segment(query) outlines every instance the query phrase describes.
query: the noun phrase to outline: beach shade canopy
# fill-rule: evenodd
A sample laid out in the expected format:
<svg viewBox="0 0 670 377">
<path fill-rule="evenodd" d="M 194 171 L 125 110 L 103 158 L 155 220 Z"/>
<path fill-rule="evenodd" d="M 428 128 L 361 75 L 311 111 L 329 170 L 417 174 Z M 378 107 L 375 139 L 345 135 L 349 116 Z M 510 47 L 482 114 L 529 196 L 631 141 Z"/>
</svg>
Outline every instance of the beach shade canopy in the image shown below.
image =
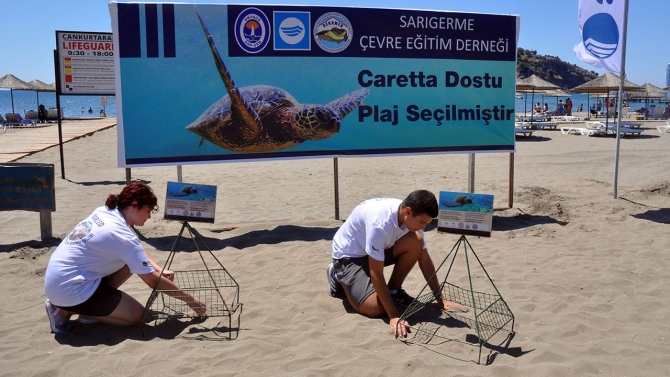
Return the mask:
<svg viewBox="0 0 670 377">
<path fill-rule="evenodd" d="M 12 113 L 14 113 L 13 90 L 33 90 L 32 86 L 26 82 L 17 78 L 17 77 L 11 74 L 8 74 L 0 78 L 0 88 L 6 88 L 10 89 L 10 94 L 12 106 Z"/>
<path fill-rule="evenodd" d="M 32 88 L 30 89 L 40 92 L 54 92 L 56 91 L 55 84 L 47 84 L 37 79 L 31 81 L 28 83 Z"/>
<path fill-rule="evenodd" d="M 606 95 L 607 100 L 611 91 L 618 91 L 620 88 L 621 81 L 620 77 L 610 72 L 606 72 L 606 73 L 590 81 L 571 89 L 572 92 L 583 93 L 602 93 Z M 644 90 L 642 87 L 627 80 L 624 80 L 623 91 L 627 91 L 631 92 Z M 608 126 L 609 111 L 606 114 L 606 130 Z"/>
<path fill-rule="evenodd" d="M 517 79 L 516 84 L 516 91 L 521 92 L 531 92 L 531 105 L 534 105 L 534 95 L 536 91 L 544 91 L 551 90 L 560 89 L 560 87 L 545 80 L 535 75 L 532 75 L 524 79 Z M 532 114 L 531 117 L 532 120 Z"/>
<path fill-rule="evenodd" d="M 620 87 L 620 77 L 610 72 L 606 72 L 606 73 L 594 79 L 569 90 L 572 92 L 581 93 L 608 93 L 611 91 L 618 91 Z M 626 91 L 637 91 L 644 90 L 642 87 L 627 80 L 625 80 L 623 90 Z"/>
<path fill-rule="evenodd" d="M 666 97 L 666 91 L 663 89 L 653 85 L 654 84 L 646 83 L 641 86 L 643 89 L 642 91 L 628 92 L 627 97 L 629 100 L 636 99 L 640 100 L 645 98 L 645 105 L 647 108 L 649 99 L 660 99 Z"/>
<path fill-rule="evenodd" d="M 33 88 L 31 89 L 36 91 L 37 106 L 39 107 L 40 103 L 39 98 L 39 92 L 56 92 L 55 83 L 51 84 L 47 84 L 37 79 L 36 79 L 27 83 Z"/>
</svg>

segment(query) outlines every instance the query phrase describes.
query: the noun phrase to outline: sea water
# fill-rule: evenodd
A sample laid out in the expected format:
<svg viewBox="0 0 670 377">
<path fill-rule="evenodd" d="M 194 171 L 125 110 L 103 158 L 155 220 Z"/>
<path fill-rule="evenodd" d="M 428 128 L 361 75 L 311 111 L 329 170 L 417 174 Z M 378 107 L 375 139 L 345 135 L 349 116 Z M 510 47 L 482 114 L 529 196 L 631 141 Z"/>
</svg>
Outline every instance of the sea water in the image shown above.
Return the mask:
<svg viewBox="0 0 670 377">
<path fill-rule="evenodd" d="M 565 104 L 566 99 L 570 98 L 573 104 L 572 112 L 577 112 L 580 104 L 583 106 L 583 112 L 587 112 L 591 105 L 600 101 L 604 103 L 606 98 L 599 98 L 583 93 L 571 93 L 567 96 L 559 97 L 553 97 L 545 96 L 541 93 L 535 93 L 534 96 L 530 93 L 520 93 L 523 98 L 515 100 L 515 109 L 517 113 L 522 113 L 525 111 L 529 113 L 534 109 L 534 104 L 539 102 L 543 107 L 546 102 L 550 111 L 556 109 L 559 100 Z M 647 106 L 644 99 L 641 102 L 629 102 L 629 111 L 632 112 Z M 659 107 L 659 101 L 650 99 L 648 104 L 655 104 Z M 598 96 L 602 96 L 602 94 L 598 94 Z"/>
<path fill-rule="evenodd" d="M 40 92 L 21 90 L 11 90 L 0 89 L 0 116 L 12 112 L 12 102 L 11 98 L 13 94 L 14 112 L 23 115 L 28 111 L 38 109 L 38 105 L 42 104 L 48 109 L 56 107 L 56 96 L 55 92 Z M 100 110 L 104 110 L 106 116 L 116 116 L 116 102 L 114 96 L 105 96 L 107 100 L 106 106 L 101 105 L 101 96 L 60 96 L 60 104 L 65 118 L 100 117 Z M 92 110 L 89 114 L 89 108 Z"/>
</svg>

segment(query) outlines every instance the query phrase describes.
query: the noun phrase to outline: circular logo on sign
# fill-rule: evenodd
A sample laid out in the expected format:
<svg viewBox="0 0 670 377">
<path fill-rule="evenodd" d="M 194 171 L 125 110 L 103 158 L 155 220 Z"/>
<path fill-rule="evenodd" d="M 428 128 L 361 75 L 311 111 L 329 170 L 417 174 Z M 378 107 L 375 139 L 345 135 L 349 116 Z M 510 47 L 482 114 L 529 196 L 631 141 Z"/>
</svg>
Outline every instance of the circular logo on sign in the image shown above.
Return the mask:
<svg viewBox="0 0 670 377">
<path fill-rule="evenodd" d="M 353 29 L 348 19 L 340 13 L 334 12 L 329 12 L 318 18 L 314 26 L 313 34 L 317 45 L 326 52 L 333 53 L 339 53 L 347 48 L 353 38 Z"/>
<path fill-rule="evenodd" d="M 260 52 L 266 47 L 270 40 L 270 36 L 271 32 L 269 20 L 263 12 L 256 8 L 247 8 L 240 13 L 237 18 L 235 24 L 235 38 L 239 46 L 245 51 L 252 54 Z"/>
<path fill-rule="evenodd" d="M 613 55 L 616 51 L 618 47 L 619 37 L 619 32 L 617 24 L 613 17 L 607 13 L 597 13 L 587 19 L 583 26 L 583 41 L 585 49 L 594 56 L 601 59 L 607 58 Z"/>
<path fill-rule="evenodd" d="M 281 39 L 285 42 L 290 45 L 294 45 L 302 41 L 305 35 L 305 25 L 298 18 L 290 17 L 283 20 L 279 26 L 280 34 Z"/>
</svg>

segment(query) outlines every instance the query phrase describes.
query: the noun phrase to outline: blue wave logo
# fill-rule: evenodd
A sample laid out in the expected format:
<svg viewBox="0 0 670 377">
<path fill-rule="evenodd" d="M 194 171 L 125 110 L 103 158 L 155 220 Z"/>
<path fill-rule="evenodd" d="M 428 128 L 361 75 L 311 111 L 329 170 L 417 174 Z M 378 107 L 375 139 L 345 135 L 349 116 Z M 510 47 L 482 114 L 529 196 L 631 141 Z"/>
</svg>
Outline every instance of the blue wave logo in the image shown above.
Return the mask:
<svg viewBox="0 0 670 377">
<path fill-rule="evenodd" d="M 274 47 L 275 50 L 310 50 L 311 46 L 309 25 L 310 25 L 310 12 L 282 12 L 278 11 L 274 13 L 274 32 L 275 30 Z"/>
<path fill-rule="evenodd" d="M 615 20 L 609 13 L 597 13 L 588 18 L 584 24 L 582 33 L 584 46 L 589 53 L 598 58 L 603 59 L 610 57 L 617 51 L 619 39 L 619 29 Z"/>
<path fill-rule="evenodd" d="M 295 37 L 301 35 L 304 31 L 304 27 L 300 26 L 293 26 L 291 27 L 280 27 L 281 33 L 290 37 Z"/>
</svg>

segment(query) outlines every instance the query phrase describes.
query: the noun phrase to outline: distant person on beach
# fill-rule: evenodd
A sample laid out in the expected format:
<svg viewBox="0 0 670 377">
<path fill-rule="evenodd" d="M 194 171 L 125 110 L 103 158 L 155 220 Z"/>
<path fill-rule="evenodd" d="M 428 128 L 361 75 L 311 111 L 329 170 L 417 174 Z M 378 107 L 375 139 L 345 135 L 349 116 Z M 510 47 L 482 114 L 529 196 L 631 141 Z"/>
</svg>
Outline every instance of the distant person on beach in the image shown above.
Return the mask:
<svg viewBox="0 0 670 377">
<path fill-rule="evenodd" d="M 470 310 L 463 306 L 444 299 L 440 291 L 440 283 L 434 275 L 435 271 L 434 263 L 427 251 L 423 230 L 438 214 L 438 205 L 435 197 L 431 192 L 424 190 L 412 191 L 405 200 L 382 198 L 366 200 L 355 207 L 350 215 L 334 236 L 332 247 L 333 262 L 327 268 L 330 296 L 340 298 L 347 298 L 349 303 L 358 313 L 371 317 L 388 316 L 396 336 L 406 337 L 410 329 L 406 321 L 400 322 L 400 313 L 395 305 L 409 306 L 414 299 L 402 289 L 402 285 L 409 272 L 417 263 L 428 283 L 440 308 L 446 310 L 458 310 L 464 312 Z M 387 282 L 384 274 L 384 266 L 394 265 L 393 271 Z"/>
<path fill-rule="evenodd" d="M 89 107 L 88 112 L 89 114 L 93 113 L 93 111 L 91 107 Z"/>
<path fill-rule="evenodd" d="M 101 109 L 99 113 L 99 116 L 102 117 L 106 117 L 106 114 L 104 110 L 105 109 Z"/>
<path fill-rule="evenodd" d="M 45 123 L 47 119 L 48 112 L 44 105 L 42 104 L 40 104 L 38 108 L 38 119 L 40 122 L 41 123 Z"/>
<path fill-rule="evenodd" d="M 566 115 L 571 116 L 572 114 L 572 109 L 573 105 L 571 99 L 569 98 L 567 98 L 565 103 L 565 107 Z"/>
<path fill-rule="evenodd" d="M 545 113 L 549 111 L 549 108 L 547 103 L 544 103 L 543 112 L 545 112 Z"/>
<path fill-rule="evenodd" d="M 157 199 L 149 186 L 141 183 L 132 183 L 125 186 L 119 195 L 110 195 L 103 206 L 94 210 L 92 214 L 81 222 L 69 233 L 52 254 L 45 273 L 45 291 L 48 298 L 44 304 L 52 331 L 57 334 L 66 333 L 72 330 L 69 321 L 72 314 L 78 314 L 80 323 L 102 322 L 113 325 L 128 326 L 139 324 L 144 307 L 136 299 L 117 289 L 135 273 L 150 287 L 163 290 L 168 294 L 186 302 L 198 315 L 206 315 L 206 305 L 173 283 L 174 273 L 158 266 L 144 250 L 132 226 L 142 226 L 158 208 Z"/>
<path fill-rule="evenodd" d="M 668 103 L 667 105 L 666 103 L 666 108 L 664 109 L 663 116 L 662 114 L 663 119 L 669 119 L 670 117 L 670 103 Z"/>
<path fill-rule="evenodd" d="M 538 114 L 542 112 L 541 106 L 539 101 L 534 107 L 534 109 L 535 113 L 539 113 Z"/>
<path fill-rule="evenodd" d="M 599 100 L 597 103 L 596 110 L 597 108 L 597 113 L 600 114 L 601 114 L 602 108 L 602 102 Z"/>
<path fill-rule="evenodd" d="M 558 104 L 557 105 L 557 109 L 558 113 L 562 115 L 564 112 L 564 105 L 562 101 L 563 100 L 559 100 Z"/>
<path fill-rule="evenodd" d="M 582 112 L 583 110 L 583 103 L 580 103 L 579 107 L 578 108 L 578 112 Z"/>
</svg>

